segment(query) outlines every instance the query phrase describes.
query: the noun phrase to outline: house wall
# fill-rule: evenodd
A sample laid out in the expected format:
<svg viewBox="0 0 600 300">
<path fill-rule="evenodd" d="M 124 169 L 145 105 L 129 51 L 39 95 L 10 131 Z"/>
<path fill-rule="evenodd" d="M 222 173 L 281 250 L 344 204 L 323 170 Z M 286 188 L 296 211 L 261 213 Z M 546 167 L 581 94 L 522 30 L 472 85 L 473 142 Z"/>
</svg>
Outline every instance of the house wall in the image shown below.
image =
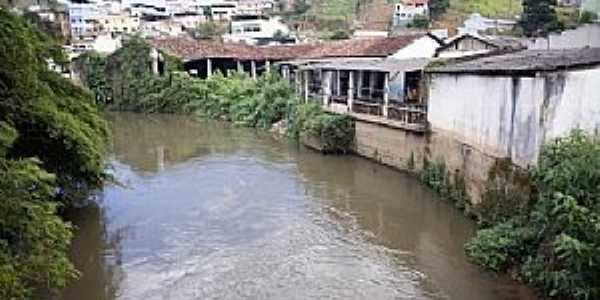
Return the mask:
<svg viewBox="0 0 600 300">
<path fill-rule="evenodd" d="M 600 24 L 587 24 L 571 30 L 566 30 L 559 33 L 551 33 L 548 37 L 529 39 L 527 42 L 527 49 L 533 49 L 545 50 L 548 49 L 565 49 L 589 47 L 600 47 Z M 594 0 L 597 1 L 600 9 L 600 0 Z"/>
<path fill-rule="evenodd" d="M 424 36 L 414 41 L 409 45 L 399 50 L 390 57 L 396 59 L 404 59 L 425 58 L 429 58 L 434 57 L 437 48 L 440 47 L 440 44 L 432 38 L 428 36 Z"/>
<path fill-rule="evenodd" d="M 595 69 L 543 74 L 533 77 L 485 76 L 458 74 L 435 74 L 431 76 L 428 120 L 434 132 L 441 132 L 477 149 L 482 152 L 498 158 L 510 158 L 513 163 L 520 166 L 534 165 L 537 161 L 541 145 L 550 139 L 566 135 L 573 129 L 578 128 L 597 134 L 600 130 L 600 96 L 593 88 L 600 85 L 600 68 Z"/>
</svg>

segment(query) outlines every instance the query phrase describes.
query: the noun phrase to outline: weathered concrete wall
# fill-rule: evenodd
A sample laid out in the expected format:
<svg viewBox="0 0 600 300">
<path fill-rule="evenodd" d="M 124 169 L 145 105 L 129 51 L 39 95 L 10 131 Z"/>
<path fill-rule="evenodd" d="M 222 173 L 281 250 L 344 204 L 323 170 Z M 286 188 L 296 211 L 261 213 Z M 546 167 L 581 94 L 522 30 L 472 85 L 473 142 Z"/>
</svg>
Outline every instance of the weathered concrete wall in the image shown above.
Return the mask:
<svg viewBox="0 0 600 300">
<path fill-rule="evenodd" d="M 567 72 L 561 72 L 542 74 L 534 77 L 484 76 L 461 74 L 434 74 L 431 78 L 428 119 L 434 132 L 444 132 L 448 135 L 489 155 L 500 158 L 510 158 L 513 163 L 520 166 L 532 165 L 536 163 L 541 145 L 550 139 L 566 135 L 573 129 L 578 128 L 593 133 L 600 131 L 600 94 L 596 91 L 600 83 L 600 68 Z"/>
<path fill-rule="evenodd" d="M 497 159 L 463 143 L 444 132 L 435 132 L 427 134 L 415 133 L 406 130 L 391 128 L 383 125 L 356 120 L 354 153 L 401 170 L 413 172 L 422 171 L 424 159 L 431 162 L 440 160 L 444 162 L 451 176 L 457 174 L 464 178 L 466 191 L 473 204 L 479 203 L 483 194 L 489 170 Z M 411 159 L 414 163 L 414 168 L 411 168 Z"/>
<path fill-rule="evenodd" d="M 356 120 L 355 133 L 355 153 L 399 169 L 418 172 L 423 169 L 423 161 L 443 161 L 450 175 L 457 174 L 464 178 L 467 192 L 473 204 L 479 203 L 484 192 L 489 172 L 497 161 L 507 159 L 519 166 L 535 165 L 542 144 L 550 139 L 566 135 L 575 127 L 594 133 L 600 133 L 600 94 L 597 90 L 600 85 L 600 68 L 579 71 L 542 74 L 536 77 L 513 78 L 505 76 L 486 76 L 437 74 L 431 79 L 428 118 L 433 132 L 425 134 L 393 128 L 380 124 Z"/>
</svg>

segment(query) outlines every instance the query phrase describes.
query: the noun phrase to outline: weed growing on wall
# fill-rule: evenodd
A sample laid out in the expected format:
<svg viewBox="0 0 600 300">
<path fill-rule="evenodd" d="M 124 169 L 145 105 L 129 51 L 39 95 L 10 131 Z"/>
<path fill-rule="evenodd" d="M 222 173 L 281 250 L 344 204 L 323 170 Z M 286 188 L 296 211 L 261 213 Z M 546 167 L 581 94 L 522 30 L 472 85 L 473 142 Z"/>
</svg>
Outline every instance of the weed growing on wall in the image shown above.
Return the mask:
<svg viewBox="0 0 600 300">
<path fill-rule="evenodd" d="M 458 170 L 453 174 L 448 170 L 444 161 L 440 159 L 432 162 L 424 158 L 423 165 L 423 169 L 420 173 L 420 180 L 426 185 L 431 188 L 443 197 L 450 199 L 458 208 L 468 210 L 469 201 L 466 192 L 466 186 L 464 177 Z"/>
</svg>

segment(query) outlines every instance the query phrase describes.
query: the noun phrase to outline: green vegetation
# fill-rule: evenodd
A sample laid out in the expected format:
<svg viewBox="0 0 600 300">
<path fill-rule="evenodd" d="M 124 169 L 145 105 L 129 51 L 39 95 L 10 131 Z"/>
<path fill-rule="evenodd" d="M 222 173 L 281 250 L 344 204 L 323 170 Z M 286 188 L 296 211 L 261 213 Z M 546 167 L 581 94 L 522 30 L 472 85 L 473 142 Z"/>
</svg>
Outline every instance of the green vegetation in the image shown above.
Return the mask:
<svg viewBox="0 0 600 300">
<path fill-rule="evenodd" d="M 554 1 L 550 0 L 523 0 L 523 13 L 520 20 L 520 24 L 526 36 L 543 36 L 548 34 L 549 32 L 559 30 L 563 28 L 562 24 L 559 20 L 553 5 Z"/>
<path fill-rule="evenodd" d="M 598 16 L 595 12 L 587 11 L 583 11 L 579 16 L 578 22 L 581 24 L 593 23 L 598 20 Z"/>
<path fill-rule="evenodd" d="M 226 33 L 227 29 L 224 25 L 217 22 L 205 22 L 198 24 L 198 26 L 190 31 L 191 36 L 195 39 L 201 40 L 205 40 L 218 39 L 220 38 L 222 34 Z"/>
<path fill-rule="evenodd" d="M 423 162 L 423 169 L 420 173 L 420 179 L 423 183 L 431 188 L 441 196 L 450 200 L 455 204 L 455 206 L 462 209 L 469 210 L 469 204 L 468 197 L 466 193 L 466 187 L 463 175 L 458 172 L 451 174 L 443 160 L 439 160 L 432 162 L 425 160 Z"/>
<path fill-rule="evenodd" d="M 269 129 L 277 122 L 287 121 L 289 135 L 294 138 L 300 138 L 305 135 L 317 136 L 324 146 L 323 152 L 348 152 L 353 138 L 353 124 L 349 117 L 326 114 L 318 105 L 303 103 L 295 93 L 290 85 L 271 72 L 266 73 L 255 80 L 242 73 L 233 73 L 226 77 L 217 72 L 207 79 L 192 78 L 185 73 L 179 71 L 180 64 L 173 59 L 167 63 L 168 76 L 154 76 L 150 71 L 151 60 L 149 54 L 151 48 L 140 38 L 132 38 L 120 49 L 105 59 L 103 63 L 97 61 L 100 57 L 86 58 L 80 63 L 88 87 L 93 90 L 100 102 L 113 109 L 152 113 L 183 113 L 229 121 L 241 126 Z"/>
<path fill-rule="evenodd" d="M 579 132 L 573 132 L 570 136 L 558 139 L 543 148 L 538 166 L 529 172 L 535 191 L 525 204 L 514 208 L 512 216 L 506 215 L 498 220 L 493 226 L 480 230 L 475 238 L 466 247 L 468 255 L 476 262 L 492 270 L 501 271 L 511 270 L 521 279 L 538 287 L 549 297 L 575 299 L 600 299 L 600 142 L 596 139 Z"/>
<path fill-rule="evenodd" d="M 70 204 L 75 194 L 93 188 L 99 187 L 105 178 L 103 156 L 108 138 L 108 130 L 105 122 L 100 116 L 89 94 L 58 75 L 47 70 L 47 58 L 58 62 L 65 61 L 60 46 L 23 19 L 4 10 L 0 10 L 0 94 L 0 196 L 0 299 L 30 299 L 34 288 L 54 290 L 64 287 L 77 274 L 66 255 L 71 236 L 71 227 L 55 213 L 60 206 Z"/>
</svg>

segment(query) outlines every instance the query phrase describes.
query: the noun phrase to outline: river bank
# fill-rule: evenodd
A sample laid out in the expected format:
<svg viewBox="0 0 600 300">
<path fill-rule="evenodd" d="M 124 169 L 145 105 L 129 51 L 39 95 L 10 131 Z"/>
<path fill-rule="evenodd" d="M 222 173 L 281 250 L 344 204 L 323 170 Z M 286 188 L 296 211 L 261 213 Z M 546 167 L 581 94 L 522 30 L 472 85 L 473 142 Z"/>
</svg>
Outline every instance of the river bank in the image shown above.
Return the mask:
<svg viewBox="0 0 600 300">
<path fill-rule="evenodd" d="M 485 272 L 469 262 L 461 246 L 475 233 L 476 225 L 412 177 L 355 156 L 324 156 L 284 139 L 277 139 L 265 131 L 236 127 L 227 123 L 174 115 L 146 115 L 127 113 L 110 113 L 109 118 L 114 132 L 112 157 L 113 173 L 122 185 L 107 185 L 90 206 L 72 212 L 78 231 L 73 242 L 72 257 L 83 276 L 65 291 L 61 299 L 68 300 L 93 296 L 97 299 L 162 298 L 190 299 L 205 298 L 282 298 L 293 299 L 327 297 L 353 299 L 471 299 L 475 300 L 534 299 L 530 290 L 504 277 Z"/>
</svg>

